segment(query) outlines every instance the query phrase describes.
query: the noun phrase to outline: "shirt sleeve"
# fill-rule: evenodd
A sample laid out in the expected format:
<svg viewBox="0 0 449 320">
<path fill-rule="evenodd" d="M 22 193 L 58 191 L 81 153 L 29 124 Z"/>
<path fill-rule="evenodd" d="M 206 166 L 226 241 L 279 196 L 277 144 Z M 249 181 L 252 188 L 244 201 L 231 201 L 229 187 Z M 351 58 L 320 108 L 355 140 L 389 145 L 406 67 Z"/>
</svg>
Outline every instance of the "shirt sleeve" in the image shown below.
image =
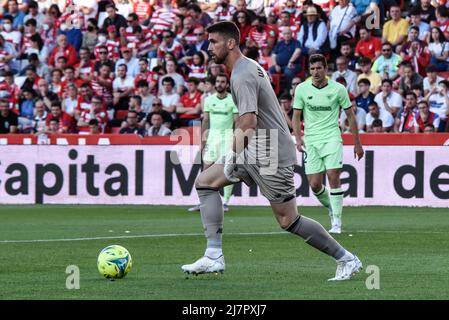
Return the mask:
<svg viewBox="0 0 449 320">
<path fill-rule="evenodd" d="M 304 102 L 302 98 L 301 93 L 299 91 L 300 86 L 298 85 L 295 90 L 294 99 L 294 103 L 293 108 L 296 109 L 302 110 L 304 107 Z"/>
<path fill-rule="evenodd" d="M 204 112 L 210 112 L 209 101 L 208 97 L 206 97 L 204 101 Z"/>
<path fill-rule="evenodd" d="M 241 116 L 246 113 L 254 112 L 258 115 L 258 109 L 257 105 L 258 101 L 258 93 L 257 95 L 258 87 L 258 82 L 256 78 L 252 75 L 248 73 L 242 73 L 236 76 L 233 80 L 232 86 L 232 90 L 235 101 L 238 107 L 239 115 Z"/>
<path fill-rule="evenodd" d="M 341 86 L 339 89 L 338 96 L 338 100 L 339 104 L 342 109 L 347 109 L 351 107 L 352 107 L 352 105 L 347 91 L 345 87 Z"/>
</svg>

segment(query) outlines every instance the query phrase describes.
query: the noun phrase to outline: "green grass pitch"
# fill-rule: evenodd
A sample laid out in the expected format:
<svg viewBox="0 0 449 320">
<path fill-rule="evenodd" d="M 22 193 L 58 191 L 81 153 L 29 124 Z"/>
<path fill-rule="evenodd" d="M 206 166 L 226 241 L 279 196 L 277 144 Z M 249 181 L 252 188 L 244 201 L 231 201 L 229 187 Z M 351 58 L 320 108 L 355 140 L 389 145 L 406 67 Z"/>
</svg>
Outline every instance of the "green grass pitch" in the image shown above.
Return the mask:
<svg viewBox="0 0 449 320">
<path fill-rule="evenodd" d="M 228 300 L 251 299 L 448 299 L 449 295 L 449 222 L 447 209 L 381 207 L 344 207 L 344 234 L 335 236 L 337 240 L 349 249 L 357 252 L 366 268 L 349 282 L 326 282 L 335 272 L 336 264 L 332 259 L 308 246 L 302 239 L 280 230 L 269 207 L 231 207 L 231 211 L 225 214 L 224 233 L 225 273 L 217 275 L 187 276 L 181 272 L 180 265 L 193 262 L 202 255 L 205 245 L 199 213 L 188 213 L 185 207 L 157 206 L 0 206 L 0 245 L 1 259 L 0 282 L 0 299 L 199 299 L 224 299 Z M 97 272 L 96 259 L 100 250 L 109 244 L 121 244 L 129 250 L 133 259 L 133 269 L 123 280 L 107 281 Z M 70 290 L 66 289 L 66 268 L 70 265 L 77 265 L 80 271 L 80 289 Z M 329 220 L 324 208 L 300 208 L 300 212 L 320 222 L 329 229 Z M 379 289 L 368 290 L 365 283 L 370 275 L 365 272 L 368 265 L 379 267 Z"/>
</svg>

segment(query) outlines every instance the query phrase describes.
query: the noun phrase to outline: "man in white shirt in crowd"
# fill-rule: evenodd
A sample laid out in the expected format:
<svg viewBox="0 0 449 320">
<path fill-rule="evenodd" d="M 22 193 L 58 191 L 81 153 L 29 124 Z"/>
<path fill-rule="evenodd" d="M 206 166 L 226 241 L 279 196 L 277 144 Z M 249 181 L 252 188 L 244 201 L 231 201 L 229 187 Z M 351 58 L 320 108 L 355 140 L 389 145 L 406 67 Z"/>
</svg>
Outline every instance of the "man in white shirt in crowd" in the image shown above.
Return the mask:
<svg viewBox="0 0 449 320">
<path fill-rule="evenodd" d="M 366 126 L 367 132 L 373 132 L 372 124 L 375 119 L 379 119 L 382 120 L 384 131 L 388 132 L 392 130 L 393 128 L 394 123 L 394 119 L 392 115 L 384 109 L 380 109 L 376 102 L 372 102 L 368 107 L 369 111 L 367 115 L 366 116 Z"/>
</svg>

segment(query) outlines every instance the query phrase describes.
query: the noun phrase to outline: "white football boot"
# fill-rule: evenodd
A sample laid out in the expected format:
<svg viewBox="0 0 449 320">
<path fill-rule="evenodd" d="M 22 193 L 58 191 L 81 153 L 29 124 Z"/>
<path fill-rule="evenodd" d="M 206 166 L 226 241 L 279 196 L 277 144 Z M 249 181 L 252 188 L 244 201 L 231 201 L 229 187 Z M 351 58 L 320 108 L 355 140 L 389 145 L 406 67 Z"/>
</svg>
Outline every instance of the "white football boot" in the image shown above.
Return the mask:
<svg viewBox="0 0 449 320">
<path fill-rule="evenodd" d="M 206 256 L 202 257 L 192 264 L 184 265 L 181 268 L 185 273 L 197 275 L 207 273 L 216 273 L 220 272 L 223 273 L 225 269 L 225 263 L 223 255 L 222 255 L 216 259 L 212 259 Z"/>
<path fill-rule="evenodd" d="M 336 273 L 334 278 L 328 279 L 328 281 L 342 281 L 351 279 L 355 273 L 358 273 L 363 268 L 362 263 L 358 257 L 354 254 L 353 253 L 354 257 L 352 260 L 337 262 L 337 266 Z"/>
<path fill-rule="evenodd" d="M 200 210 L 200 204 L 198 204 L 188 209 L 189 212 L 199 212 Z"/>
</svg>

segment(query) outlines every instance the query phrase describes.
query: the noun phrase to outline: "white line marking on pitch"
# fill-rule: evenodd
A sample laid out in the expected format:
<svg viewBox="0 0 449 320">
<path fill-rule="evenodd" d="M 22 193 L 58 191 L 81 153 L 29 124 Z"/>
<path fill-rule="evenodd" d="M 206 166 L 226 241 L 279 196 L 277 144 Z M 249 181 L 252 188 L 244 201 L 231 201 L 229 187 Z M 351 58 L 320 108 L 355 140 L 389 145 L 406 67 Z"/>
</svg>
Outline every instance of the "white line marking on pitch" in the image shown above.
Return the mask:
<svg viewBox="0 0 449 320">
<path fill-rule="evenodd" d="M 0 244 L 13 243 L 35 243 L 58 242 L 83 241 L 117 239 L 153 238 L 174 237 L 181 237 L 185 236 L 189 237 L 194 236 L 204 236 L 204 233 L 192 233 L 178 234 L 175 233 L 171 234 L 158 234 L 136 235 L 113 236 L 93 237 L 72 238 L 52 239 L 41 239 L 19 240 L 0 240 Z M 346 232 L 339 237 L 344 236 L 349 234 L 366 233 L 391 233 L 414 234 L 445 234 L 448 232 L 440 231 L 432 231 L 390 230 L 356 230 L 358 231 Z M 226 236 L 234 235 L 239 236 L 251 236 L 268 235 L 272 235 L 291 234 L 283 231 L 278 232 L 258 232 L 250 233 L 252 232 L 242 233 L 225 233 Z"/>
<path fill-rule="evenodd" d="M 21 243 L 54 242 L 77 241 L 99 240 L 112 239 L 122 239 L 145 238 L 172 237 L 191 236 L 204 236 L 204 233 L 186 233 L 184 234 L 157 234 L 139 235 L 135 235 L 115 236 L 93 237 L 74 238 L 52 239 L 48 239 L 14 240 L 0 240 L 0 243 Z M 259 235 L 266 235 L 289 234 L 286 232 L 261 232 L 259 233 L 228 233 L 225 235 L 240 235 L 244 236 Z"/>
</svg>

